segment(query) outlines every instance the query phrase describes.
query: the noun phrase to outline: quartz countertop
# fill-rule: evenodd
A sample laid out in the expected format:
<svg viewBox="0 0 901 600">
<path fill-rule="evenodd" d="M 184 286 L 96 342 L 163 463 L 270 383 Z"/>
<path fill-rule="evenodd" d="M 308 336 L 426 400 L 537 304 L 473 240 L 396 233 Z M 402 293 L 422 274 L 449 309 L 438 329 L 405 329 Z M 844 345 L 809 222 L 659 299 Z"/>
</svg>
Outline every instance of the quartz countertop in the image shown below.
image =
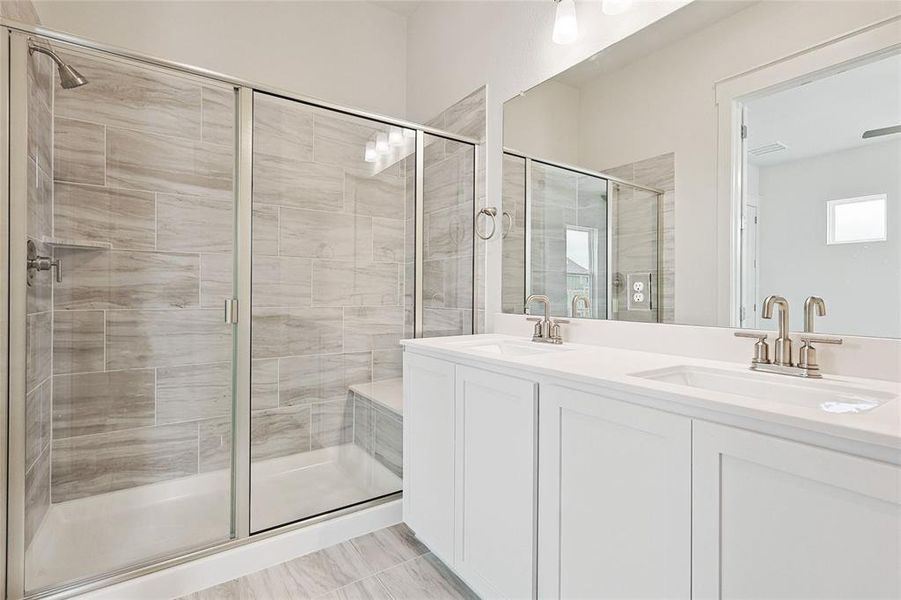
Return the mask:
<svg viewBox="0 0 901 600">
<path fill-rule="evenodd" d="M 888 381 L 834 376 L 824 373 L 821 380 L 750 371 L 747 364 L 683 357 L 674 355 L 590 345 L 565 343 L 534 354 L 515 356 L 484 353 L 476 348 L 493 342 L 531 344 L 529 338 L 495 334 L 412 339 L 400 342 L 409 350 L 476 366 L 492 366 L 522 371 L 525 375 L 552 383 L 591 386 L 633 395 L 636 402 L 697 418 L 716 421 L 816 443 L 847 450 L 846 443 L 879 446 L 876 457 L 901 464 L 901 411 L 899 407 L 900 384 Z M 845 386 L 865 389 L 891 398 L 879 406 L 865 412 L 853 413 L 828 412 L 816 406 L 807 406 L 742 394 L 716 391 L 636 376 L 636 374 L 675 367 L 689 367 L 713 369 L 800 388 L 821 389 L 825 386 Z"/>
</svg>

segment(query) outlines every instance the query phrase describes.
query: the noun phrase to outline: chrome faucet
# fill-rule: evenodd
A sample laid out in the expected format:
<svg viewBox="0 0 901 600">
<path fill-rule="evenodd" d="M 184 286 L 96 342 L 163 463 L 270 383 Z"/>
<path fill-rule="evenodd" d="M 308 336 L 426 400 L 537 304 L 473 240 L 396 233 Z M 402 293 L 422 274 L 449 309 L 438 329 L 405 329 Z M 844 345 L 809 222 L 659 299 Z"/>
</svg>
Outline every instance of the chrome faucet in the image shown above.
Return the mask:
<svg viewBox="0 0 901 600">
<path fill-rule="evenodd" d="M 775 341 L 775 347 L 773 364 L 780 366 L 793 366 L 792 359 L 792 343 L 789 330 L 789 306 L 788 302 L 784 297 L 775 295 L 769 295 L 764 301 L 762 309 L 762 318 L 767 319 L 771 319 L 774 305 L 779 308 L 779 318 L 778 336 Z"/>
<path fill-rule="evenodd" d="M 824 316 L 826 312 L 824 299 L 814 296 L 808 297 L 805 304 L 804 333 L 799 336 L 802 346 L 799 352 L 799 360 L 796 366 L 792 361 L 792 342 L 789 329 L 789 306 L 787 300 L 781 296 L 771 295 L 765 299 L 762 311 L 762 318 L 772 319 L 772 311 L 774 306 L 778 307 L 780 312 L 779 328 L 777 334 L 774 360 L 769 360 L 769 346 L 767 342 L 767 333 L 735 332 L 735 337 L 747 337 L 757 339 L 754 355 L 750 369 L 755 370 L 811 378 L 821 378 L 814 342 L 818 343 L 841 344 L 842 338 L 813 335 L 813 324 L 815 316 Z"/>
<path fill-rule="evenodd" d="M 590 311 L 591 307 L 591 303 L 589 297 L 583 294 L 574 294 L 571 304 L 571 316 L 574 318 L 578 318 L 579 314 L 580 314 L 578 306 L 581 301 L 586 311 Z"/>
<path fill-rule="evenodd" d="M 527 317 L 527 320 L 535 322 L 532 341 L 537 342 L 559 344 L 563 343 L 562 336 L 560 332 L 560 324 L 569 322 L 570 321 L 559 319 L 553 321 L 550 317 L 550 299 L 544 295 L 538 295 L 532 294 L 526 300 L 526 308 L 533 302 L 540 302 L 544 304 L 544 319 L 536 317 Z"/>
</svg>

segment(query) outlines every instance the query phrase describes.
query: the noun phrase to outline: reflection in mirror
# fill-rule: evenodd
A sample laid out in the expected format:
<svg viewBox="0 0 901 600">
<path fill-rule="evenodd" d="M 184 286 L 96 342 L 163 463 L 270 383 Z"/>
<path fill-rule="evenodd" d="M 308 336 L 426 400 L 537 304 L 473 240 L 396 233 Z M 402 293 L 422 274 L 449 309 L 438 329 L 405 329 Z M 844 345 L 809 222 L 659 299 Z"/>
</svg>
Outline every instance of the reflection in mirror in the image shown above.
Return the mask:
<svg viewBox="0 0 901 600">
<path fill-rule="evenodd" d="M 503 209 L 510 226 L 503 239 L 503 311 L 522 314 L 524 297 L 532 292 L 550 297 L 554 316 L 772 329 L 775 323 L 761 317 L 762 298 L 775 293 L 789 299 L 792 330 L 804 329 L 804 300 L 814 295 L 825 299 L 825 315 L 814 320 L 817 332 L 901 338 L 901 212 L 898 205 L 901 180 L 901 7 L 891 2 L 753 2 L 696 0 L 661 20 L 512 99 L 504 104 Z"/>
</svg>

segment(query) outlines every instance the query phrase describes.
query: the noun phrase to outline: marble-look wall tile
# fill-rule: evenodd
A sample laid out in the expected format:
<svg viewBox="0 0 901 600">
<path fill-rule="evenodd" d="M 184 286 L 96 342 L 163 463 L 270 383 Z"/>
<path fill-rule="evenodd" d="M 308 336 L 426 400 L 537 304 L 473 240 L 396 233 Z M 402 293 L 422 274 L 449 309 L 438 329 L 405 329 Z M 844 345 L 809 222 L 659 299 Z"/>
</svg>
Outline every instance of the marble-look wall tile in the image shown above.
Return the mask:
<svg viewBox="0 0 901 600">
<path fill-rule="evenodd" d="M 251 403 L 253 409 L 276 408 L 279 404 L 279 359 L 263 359 L 261 360 L 253 360 L 251 364 Z"/>
<path fill-rule="evenodd" d="M 51 441 L 51 423 L 52 417 L 51 380 L 48 378 L 26 395 L 25 410 L 26 431 L 25 464 L 26 470 L 31 469 L 37 459 Z"/>
<path fill-rule="evenodd" d="M 233 153 L 231 148 L 172 137 L 148 134 L 109 127 L 107 131 L 107 184 L 112 186 L 177 194 L 187 194 L 218 197 L 227 200 L 232 197 Z"/>
<path fill-rule="evenodd" d="M 353 438 L 353 405 L 352 400 L 344 399 L 327 402 L 315 403 L 311 405 L 311 449 L 315 450 L 339 445 L 352 442 Z"/>
<path fill-rule="evenodd" d="M 473 317 L 472 310 L 435 308 L 423 307 L 423 337 L 432 337 L 471 334 L 473 326 L 472 321 Z"/>
<path fill-rule="evenodd" d="M 484 140 L 486 121 L 486 87 L 482 86 L 445 110 L 443 114 L 443 129 L 461 135 Z"/>
<path fill-rule="evenodd" d="M 474 285 L 472 277 L 473 269 L 472 256 L 454 258 L 423 261 L 423 306 L 454 308 L 471 308 L 473 301 L 473 291 Z"/>
<path fill-rule="evenodd" d="M 150 193 L 111 188 L 56 182 L 54 186 L 54 217 L 55 237 L 69 240 L 108 243 L 115 249 L 154 250 L 156 232 L 154 195 Z"/>
<path fill-rule="evenodd" d="M 255 151 L 253 170 L 253 195 L 255 201 L 301 209 L 341 212 L 344 208 L 344 191 L 345 176 L 342 168 L 335 166 L 297 160 L 280 155 L 270 155 Z"/>
<path fill-rule="evenodd" d="M 254 306 L 263 307 L 295 307 L 310 306 L 311 299 L 312 263 L 310 259 L 303 258 L 255 256 L 253 262 L 252 299 Z"/>
<path fill-rule="evenodd" d="M 52 454 L 52 500 L 56 503 L 189 475 L 197 474 L 197 423 L 180 423 L 54 440 Z"/>
<path fill-rule="evenodd" d="M 199 422 L 198 431 L 199 472 L 203 473 L 231 467 L 231 444 L 232 422 L 231 417 L 205 419 Z"/>
<path fill-rule="evenodd" d="M 270 205 L 259 204 L 254 200 L 252 212 L 252 241 L 253 245 L 252 252 L 254 256 L 274 256 L 279 254 L 279 207 Z"/>
<path fill-rule="evenodd" d="M 382 171 L 379 175 L 372 177 L 357 177 L 348 175 L 346 180 L 345 201 L 346 210 L 359 215 L 388 218 L 396 218 L 403 214 L 405 197 L 404 188 L 404 179 Z"/>
<path fill-rule="evenodd" d="M 55 285 L 54 305 L 57 310 L 76 309 L 167 308 L 178 308 L 198 306 L 200 301 L 199 256 L 192 254 L 183 254 L 66 248 L 56 248 L 54 256 L 62 261 L 65 274 L 63 281 Z"/>
<path fill-rule="evenodd" d="M 236 95 L 234 90 L 208 86 L 202 86 L 202 138 L 204 142 L 230 146 L 234 146 L 235 140 L 235 134 L 234 129 L 236 117 Z"/>
<path fill-rule="evenodd" d="M 46 91 L 33 77 L 29 77 L 27 107 L 27 148 L 28 156 L 37 163 L 38 168 L 48 174 L 52 174 L 53 126 L 53 120 L 51 112 L 51 99 L 46 95 Z M 43 66 L 35 66 L 36 61 L 32 58 L 29 62 L 30 67 L 36 70 L 47 68 Z M 38 59 L 42 62 L 49 61 L 49 57 L 42 57 Z M 33 76 L 38 77 L 37 72 Z"/>
<path fill-rule="evenodd" d="M 232 362 L 202 364 L 161 368 L 157 369 L 156 396 L 156 412 L 157 424 L 170 423 L 224 416 L 230 413 L 232 406 Z"/>
<path fill-rule="evenodd" d="M 461 256 L 472 256 L 473 246 L 473 208 L 471 203 L 465 203 L 448 208 L 429 212 L 425 215 L 425 259 L 445 258 Z"/>
<path fill-rule="evenodd" d="M 372 246 L 372 219 L 357 217 L 353 215 L 306 210 L 281 208 L 279 214 L 279 249 L 282 256 L 352 260 L 366 260 L 371 256 Z"/>
<path fill-rule="evenodd" d="M 373 351 L 372 356 L 372 380 L 377 381 L 401 377 L 403 368 L 403 352 L 401 348 L 390 349 Z"/>
<path fill-rule="evenodd" d="M 183 309 L 179 310 L 113 310 L 106 313 L 106 368 L 111 370 L 133 368 L 175 366 L 230 361 L 232 352 L 231 326 L 223 323 L 222 310 Z"/>
<path fill-rule="evenodd" d="M 399 304 L 399 275 L 397 265 L 388 263 L 358 264 L 354 261 L 316 260 L 313 263 L 312 278 L 312 300 L 314 306 L 355 306 L 359 305 L 378 306 L 391 306 Z"/>
<path fill-rule="evenodd" d="M 106 163 L 105 126 L 95 123 L 57 117 L 54 121 L 54 154 L 53 175 L 55 180 L 77 183 L 104 185 L 106 177 L 105 168 Z"/>
<path fill-rule="evenodd" d="M 313 161 L 314 108 L 305 104 L 262 93 L 254 93 L 254 151 L 272 157 L 280 157 L 297 161 Z"/>
<path fill-rule="evenodd" d="M 330 354 L 287 357 L 279 360 L 279 377 L 278 384 L 279 404 L 283 406 L 304 404 L 343 399 L 350 385 L 371 381 L 371 356 L 368 352 L 360 353 Z"/>
<path fill-rule="evenodd" d="M 103 311 L 55 311 L 53 328 L 53 374 L 101 371 L 105 369 L 105 342 L 104 338 L 105 328 Z"/>
<path fill-rule="evenodd" d="M 222 308 L 225 299 L 233 297 L 233 281 L 234 261 L 232 253 L 226 254 L 201 254 L 200 259 L 200 282 L 201 306 L 205 308 Z"/>
<path fill-rule="evenodd" d="M 28 172 L 26 184 L 27 188 L 27 216 L 26 231 L 27 235 L 35 240 L 40 240 L 45 236 L 51 236 L 53 231 L 53 191 L 52 180 L 49 174 L 38 168 L 33 160 L 29 159 L 27 163 Z"/>
<path fill-rule="evenodd" d="M 153 425 L 155 401 L 154 390 L 154 369 L 130 370 L 53 376 L 53 438 L 58 439 Z"/>
<path fill-rule="evenodd" d="M 310 407 L 306 405 L 279 408 L 256 411 L 251 414 L 251 460 L 256 461 L 299 453 L 308 452 L 310 448 L 310 434 L 311 420 Z"/>
<path fill-rule="evenodd" d="M 52 321 L 52 316 L 50 312 L 42 312 L 26 316 L 26 390 L 30 391 L 49 377 L 51 373 L 52 331 L 51 327 Z"/>
<path fill-rule="evenodd" d="M 344 352 L 366 352 L 374 350 L 391 349 L 397 348 L 403 335 L 404 309 L 400 306 L 393 306 L 377 307 L 366 306 L 362 307 L 344 307 Z"/>
<path fill-rule="evenodd" d="M 268 358 L 342 352 L 343 347 L 342 334 L 342 310 L 338 308 L 276 308 L 254 307 L 253 312 L 252 345 L 252 354 L 254 358 Z"/>
<path fill-rule="evenodd" d="M 30 544 L 48 511 L 51 503 L 51 492 L 50 481 L 51 467 L 50 448 L 46 447 L 32 466 L 25 474 L 25 540 L 26 548 Z"/>
<path fill-rule="evenodd" d="M 371 455 L 373 451 L 375 415 L 371 400 L 357 394 L 352 394 L 353 398 L 353 443 L 363 449 Z"/>
<path fill-rule="evenodd" d="M 405 222 L 401 219 L 389 219 L 372 217 L 373 259 L 377 262 L 393 262 L 398 263 L 404 261 Z"/>
<path fill-rule="evenodd" d="M 458 153 L 458 154 L 435 163 L 426 164 L 423 182 L 424 205 L 427 213 L 446 209 L 473 202 L 472 184 L 473 180 L 473 162 L 471 154 Z"/>
<path fill-rule="evenodd" d="M 54 109 L 56 116 L 96 122 L 112 126 L 199 140 L 201 132 L 201 87 L 196 81 L 146 66 L 105 59 L 83 52 L 58 51 L 64 60 L 76 66 L 91 84 L 67 90 L 56 88 Z"/>
<path fill-rule="evenodd" d="M 227 253 L 232 251 L 234 240 L 234 227 L 233 202 L 214 198 L 204 198 L 192 196 L 157 194 L 157 249 L 164 251 Z"/>
<path fill-rule="evenodd" d="M 402 438 L 402 420 L 395 415 L 374 403 L 373 405 L 375 418 L 373 453 L 376 459 L 399 477 L 403 477 L 402 466 L 402 451 L 403 447 Z"/>
<path fill-rule="evenodd" d="M 32 25 L 41 25 L 41 21 L 38 15 L 33 2 L 30 0 L 2 0 L 0 3 L 0 16 L 22 23 Z"/>
</svg>

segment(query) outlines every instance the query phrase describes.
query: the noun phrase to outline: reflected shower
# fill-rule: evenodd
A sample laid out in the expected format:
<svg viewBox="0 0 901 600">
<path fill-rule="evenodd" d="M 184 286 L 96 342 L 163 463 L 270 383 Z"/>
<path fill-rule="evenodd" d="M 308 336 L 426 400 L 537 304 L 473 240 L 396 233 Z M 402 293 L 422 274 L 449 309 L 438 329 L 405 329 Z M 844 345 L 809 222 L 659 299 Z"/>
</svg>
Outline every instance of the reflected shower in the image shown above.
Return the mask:
<svg viewBox="0 0 901 600">
<path fill-rule="evenodd" d="M 56 64 L 58 68 L 59 77 L 62 88 L 69 89 L 79 87 L 88 83 L 88 80 L 75 69 L 66 63 L 51 49 L 39 45 L 29 39 L 28 46 L 30 56 L 37 52 L 44 53 L 50 57 Z"/>
</svg>

